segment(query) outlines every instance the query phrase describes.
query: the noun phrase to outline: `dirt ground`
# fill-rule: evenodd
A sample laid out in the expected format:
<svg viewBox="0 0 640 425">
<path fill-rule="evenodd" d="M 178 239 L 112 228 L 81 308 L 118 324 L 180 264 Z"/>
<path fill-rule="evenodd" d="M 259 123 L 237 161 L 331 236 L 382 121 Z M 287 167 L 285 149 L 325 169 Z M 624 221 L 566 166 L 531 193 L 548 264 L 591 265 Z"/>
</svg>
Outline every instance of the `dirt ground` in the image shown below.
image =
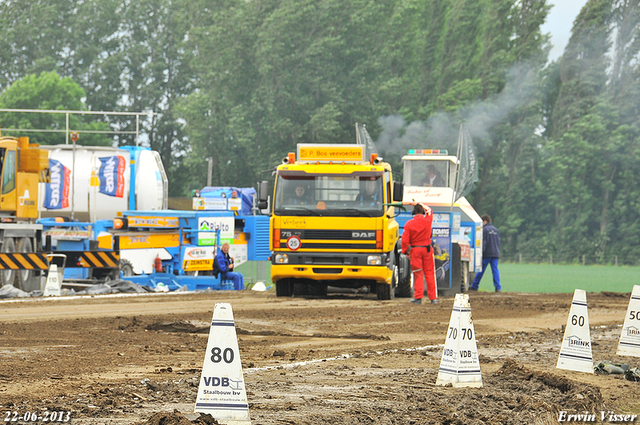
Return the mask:
<svg viewBox="0 0 640 425">
<path fill-rule="evenodd" d="M 640 382 L 627 381 L 621 375 L 596 375 L 555 369 L 573 294 L 472 293 L 470 299 L 483 378 L 483 388 L 458 388 L 435 386 L 454 298 L 441 298 L 438 305 L 412 305 L 405 299 L 378 302 L 373 295 L 334 294 L 322 299 L 278 298 L 271 292 L 211 292 L 0 301 L 0 421 L 29 412 L 68 412 L 72 424 L 105 424 L 174 425 L 216 422 L 193 412 L 214 307 L 216 302 L 229 302 L 233 307 L 252 424 L 558 424 L 559 411 L 575 414 L 594 413 L 599 420 L 601 411 L 640 415 Z M 640 358 L 615 356 L 616 349 L 630 294 L 587 294 L 594 362 L 606 360 L 640 366 Z"/>
</svg>

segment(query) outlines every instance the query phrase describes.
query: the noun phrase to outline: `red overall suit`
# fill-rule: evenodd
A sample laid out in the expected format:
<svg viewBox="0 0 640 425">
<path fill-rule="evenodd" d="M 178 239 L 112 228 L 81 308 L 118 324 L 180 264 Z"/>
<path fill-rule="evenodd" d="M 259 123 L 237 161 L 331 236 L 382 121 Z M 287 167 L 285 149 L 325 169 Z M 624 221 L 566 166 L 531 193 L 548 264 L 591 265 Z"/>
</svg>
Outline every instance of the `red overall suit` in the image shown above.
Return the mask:
<svg viewBox="0 0 640 425">
<path fill-rule="evenodd" d="M 402 237 L 402 252 L 406 254 L 411 246 L 410 255 L 411 268 L 414 274 L 414 295 L 415 299 L 422 299 L 424 294 L 424 284 L 423 275 L 426 280 L 428 299 L 433 300 L 437 298 L 437 294 L 433 248 L 431 245 L 431 234 L 433 214 L 430 208 L 425 206 L 426 215 L 417 214 L 410 220 L 405 225 Z"/>
</svg>

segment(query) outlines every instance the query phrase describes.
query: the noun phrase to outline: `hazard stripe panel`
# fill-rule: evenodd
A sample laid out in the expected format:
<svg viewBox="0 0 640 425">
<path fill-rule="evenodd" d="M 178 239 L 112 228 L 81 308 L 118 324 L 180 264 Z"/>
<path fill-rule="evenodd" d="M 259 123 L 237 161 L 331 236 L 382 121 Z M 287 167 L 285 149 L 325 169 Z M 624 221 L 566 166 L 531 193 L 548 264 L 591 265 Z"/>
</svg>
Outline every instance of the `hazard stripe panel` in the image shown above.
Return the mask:
<svg viewBox="0 0 640 425">
<path fill-rule="evenodd" d="M 95 268 L 114 268 L 118 267 L 118 263 L 121 256 L 112 251 L 86 251 L 84 252 L 65 252 L 67 259 L 66 267 Z"/>
<path fill-rule="evenodd" d="M 15 270 L 26 269 L 45 270 L 49 268 L 45 253 L 0 253 L 0 270 L 12 269 Z"/>
<path fill-rule="evenodd" d="M 112 251 L 76 251 L 66 252 L 56 251 L 55 254 L 62 254 L 66 255 L 66 267 L 75 268 L 117 268 L 119 263 L 120 255 Z M 0 253 L 0 270 L 45 270 L 49 269 L 49 263 L 46 253 Z"/>
</svg>

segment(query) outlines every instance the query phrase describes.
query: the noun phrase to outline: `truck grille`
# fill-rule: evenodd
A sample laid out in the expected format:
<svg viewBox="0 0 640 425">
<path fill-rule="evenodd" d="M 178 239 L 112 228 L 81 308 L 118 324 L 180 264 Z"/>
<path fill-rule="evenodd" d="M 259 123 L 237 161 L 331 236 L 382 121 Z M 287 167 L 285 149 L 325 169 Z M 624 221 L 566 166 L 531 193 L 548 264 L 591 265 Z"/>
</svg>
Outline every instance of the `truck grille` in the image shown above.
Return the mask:
<svg viewBox="0 0 640 425">
<path fill-rule="evenodd" d="M 376 248 L 376 244 L 365 244 L 343 243 L 308 243 L 302 242 L 301 248 L 304 249 L 370 249 L 372 250 Z"/>
<path fill-rule="evenodd" d="M 294 235 L 300 238 L 301 242 L 300 249 L 307 250 L 376 250 L 376 230 L 343 230 L 297 229 L 282 229 L 281 246 L 286 244 L 287 235 Z"/>
<path fill-rule="evenodd" d="M 352 230 L 304 230 L 301 237 L 304 239 L 327 240 L 352 240 Z"/>
<path fill-rule="evenodd" d="M 314 273 L 329 274 L 338 274 L 342 273 L 342 268 L 314 268 L 312 269 Z"/>
</svg>

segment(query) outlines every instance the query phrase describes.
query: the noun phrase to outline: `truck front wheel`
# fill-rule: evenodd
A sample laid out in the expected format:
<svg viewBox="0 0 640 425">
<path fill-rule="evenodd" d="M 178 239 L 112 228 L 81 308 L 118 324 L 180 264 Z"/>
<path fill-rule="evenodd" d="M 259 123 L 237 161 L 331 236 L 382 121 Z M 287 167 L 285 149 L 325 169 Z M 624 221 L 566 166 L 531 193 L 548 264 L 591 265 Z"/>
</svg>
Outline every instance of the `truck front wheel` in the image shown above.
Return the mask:
<svg viewBox="0 0 640 425">
<path fill-rule="evenodd" d="M 413 273 L 411 272 L 411 268 L 409 258 L 404 255 L 400 255 L 400 261 L 402 265 L 401 268 L 406 276 L 401 275 L 399 278 L 398 289 L 398 297 L 405 298 L 409 298 L 413 296 L 413 290 L 412 283 Z"/>
<path fill-rule="evenodd" d="M 376 288 L 377 300 L 391 300 L 395 298 L 395 291 L 398 284 L 398 269 L 397 265 L 393 265 L 393 272 L 391 281 L 390 285 L 385 282 L 378 282 Z"/>
<path fill-rule="evenodd" d="M 279 297 L 291 297 L 293 293 L 293 285 L 291 281 L 287 279 L 282 279 L 275 282 L 276 290 L 276 296 Z"/>
</svg>

